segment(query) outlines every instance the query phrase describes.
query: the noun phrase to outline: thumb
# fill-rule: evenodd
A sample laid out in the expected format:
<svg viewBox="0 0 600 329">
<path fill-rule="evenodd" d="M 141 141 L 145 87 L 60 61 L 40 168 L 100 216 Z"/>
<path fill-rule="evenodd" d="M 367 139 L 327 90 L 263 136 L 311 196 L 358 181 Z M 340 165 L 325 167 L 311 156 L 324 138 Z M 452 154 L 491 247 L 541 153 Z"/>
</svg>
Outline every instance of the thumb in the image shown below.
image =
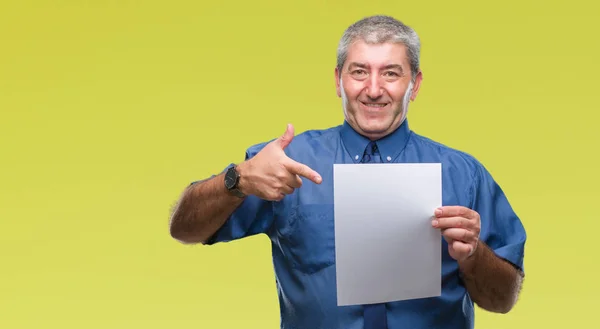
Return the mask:
<svg viewBox="0 0 600 329">
<path fill-rule="evenodd" d="M 283 149 L 285 149 L 291 142 L 294 136 L 294 128 L 292 124 L 288 124 L 285 133 L 277 139 L 278 145 Z"/>
</svg>

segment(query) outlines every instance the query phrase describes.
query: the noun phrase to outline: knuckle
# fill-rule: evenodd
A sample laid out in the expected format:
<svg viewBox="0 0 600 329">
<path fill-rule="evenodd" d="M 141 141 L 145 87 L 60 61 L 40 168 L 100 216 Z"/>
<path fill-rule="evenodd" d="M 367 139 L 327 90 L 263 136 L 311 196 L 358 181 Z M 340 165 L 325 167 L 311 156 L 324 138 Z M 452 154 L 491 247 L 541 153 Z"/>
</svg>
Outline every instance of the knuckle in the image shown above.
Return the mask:
<svg viewBox="0 0 600 329">
<path fill-rule="evenodd" d="M 473 226 L 471 221 L 467 218 L 463 218 L 462 217 L 461 222 L 462 227 L 466 227 L 465 228 Z"/>
<path fill-rule="evenodd" d="M 282 184 L 281 180 L 275 180 L 272 185 L 272 188 L 277 191 L 281 190 L 282 186 L 283 188 L 283 182 Z"/>
<path fill-rule="evenodd" d="M 286 174 L 284 170 L 277 170 L 274 175 L 277 179 L 281 180 L 285 178 Z"/>
</svg>

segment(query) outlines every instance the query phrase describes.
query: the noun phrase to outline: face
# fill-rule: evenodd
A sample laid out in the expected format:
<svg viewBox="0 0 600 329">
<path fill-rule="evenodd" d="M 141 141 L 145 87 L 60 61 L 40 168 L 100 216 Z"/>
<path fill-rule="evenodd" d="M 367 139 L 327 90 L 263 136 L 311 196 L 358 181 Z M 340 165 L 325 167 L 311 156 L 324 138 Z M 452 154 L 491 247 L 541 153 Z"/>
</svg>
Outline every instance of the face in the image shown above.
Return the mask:
<svg viewBox="0 0 600 329">
<path fill-rule="evenodd" d="M 415 101 L 423 77 L 419 71 L 413 84 L 411 80 L 411 74 L 410 65 L 405 46 L 401 44 L 386 43 L 382 44 L 368 44 L 362 41 L 358 41 L 349 46 L 347 59 L 341 71 L 335 70 L 336 86 L 338 97 L 342 97 L 345 119 L 356 131 L 373 140 L 381 138 L 392 132 L 400 126 L 406 116 L 409 101 Z"/>
</svg>

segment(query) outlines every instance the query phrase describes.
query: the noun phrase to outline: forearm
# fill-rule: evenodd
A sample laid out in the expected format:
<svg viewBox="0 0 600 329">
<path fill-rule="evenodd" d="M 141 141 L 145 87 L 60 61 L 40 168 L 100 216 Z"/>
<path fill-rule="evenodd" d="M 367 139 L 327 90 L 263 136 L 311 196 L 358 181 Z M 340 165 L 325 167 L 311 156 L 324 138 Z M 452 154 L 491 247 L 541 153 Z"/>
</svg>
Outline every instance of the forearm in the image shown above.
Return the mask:
<svg viewBox="0 0 600 329">
<path fill-rule="evenodd" d="M 486 245 L 480 241 L 475 253 L 470 257 L 458 264 L 461 270 L 466 287 L 473 301 L 480 307 L 491 312 L 502 313 L 506 313 L 510 311 L 516 302 L 520 292 L 523 275 L 520 271 L 511 264 L 500 258 Z"/>
<path fill-rule="evenodd" d="M 184 192 L 172 214 L 170 225 L 170 233 L 173 238 L 185 243 L 204 243 L 224 224 L 227 219 L 233 212 L 244 200 L 240 198 L 232 195 L 225 189 L 223 173 L 208 180 L 190 185 Z"/>
</svg>

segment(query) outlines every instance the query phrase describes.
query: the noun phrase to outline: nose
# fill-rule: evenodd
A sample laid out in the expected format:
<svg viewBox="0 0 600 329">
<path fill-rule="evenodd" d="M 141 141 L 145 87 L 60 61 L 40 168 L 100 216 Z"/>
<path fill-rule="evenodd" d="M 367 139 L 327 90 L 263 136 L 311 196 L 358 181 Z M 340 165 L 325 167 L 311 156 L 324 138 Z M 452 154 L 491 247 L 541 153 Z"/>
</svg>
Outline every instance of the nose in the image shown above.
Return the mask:
<svg viewBox="0 0 600 329">
<path fill-rule="evenodd" d="M 382 96 L 383 94 L 383 88 L 380 80 L 378 75 L 372 75 L 367 81 L 366 91 L 366 95 L 370 98 L 372 99 L 376 99 Z"/>
</svg>

